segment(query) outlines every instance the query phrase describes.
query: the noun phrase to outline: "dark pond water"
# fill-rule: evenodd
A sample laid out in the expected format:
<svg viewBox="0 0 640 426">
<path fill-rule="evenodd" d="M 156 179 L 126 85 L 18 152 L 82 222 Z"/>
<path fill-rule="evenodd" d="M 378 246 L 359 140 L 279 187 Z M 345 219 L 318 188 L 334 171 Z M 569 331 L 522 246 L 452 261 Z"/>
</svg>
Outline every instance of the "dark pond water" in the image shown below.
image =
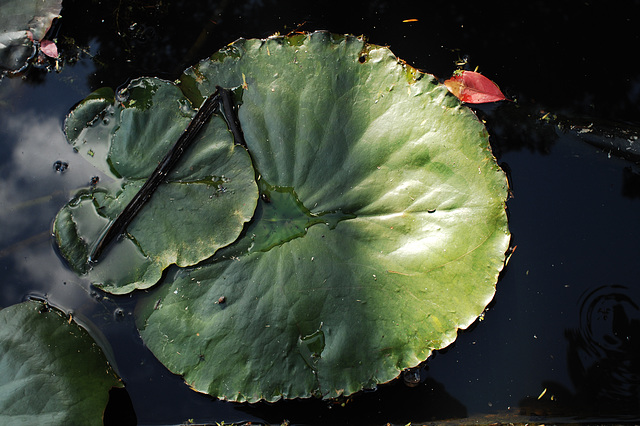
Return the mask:
<svg viewBox="0 0 640 426">
<path fill-rule="evenodd" d="M 640 73 L 634 64 L 640 43 L 640 1 L 629 1 L 620 9 L 605 3 L 564 2 L 561 7 L 547 2 L 463 5 L 458 2 L 410 2 L 394 1 L 314 2 L 313 6 L 299 2 L 263 0 L 204 2 L 138 0 L 134 1 L 66 1 L 56 34 L 67 58 L 59 73 L 33 69 L 24 78 L 2 79 L 0 85 L 0 306 L 5 307 L 33 296 L 45 298 L 73 315 L 111 346 L 139 424 L 179 424 L 190 419 L 205 423 L 242 421 L 320 424 L 401 424 L 448 420 L 454 423 L 481 422 L 640 421 L 640 171 L 630 150 L 640 124 Z M 184 68 L 239 37 L 261 37 L 298 28 L 305 30 L 324 29 L 341 33 L 365 34 L 372 43 L 387 45 L 410 64 L 446 79 L 455 68 L 455 61 L 466 57 L 471 70 L 477 66 L 517 102 L 478 108 L 478 114 L 487 121 L 496 156 L 511 172 L 514 196 L 508 203 L 515 252 L 498 285 L 497 295 L 482 320 L 460 335 L 455 344 L 432 357 L 423 369 L 421 385 L 410 388 L 399 381 L 353 397 L 344 405 L 320 401 L 294 401 L 246 406 L 215 401 L 190 391 L 181 380 L 164 369 L 141 343 L 132 320 L 136 297 L 112 297 L 94 291 L 63 266 L 54 249 L 50 235 L 52 219 L 76 187 L 86 186 L 97 171 L 74 155 L 60 128 L 69 109 L 99 86 L 118 87 L 141 75 L 175 79 Z M 113 416 L 126 411 L 128 396 L 114 393 Z M 610 143 L 621 141 L 626 157 L 620 157 Z M 540 120 L 549 111 L 561 117 L 555 121 Z M 592 133 L 570 126 L 594 124 Z"/>
</svg>

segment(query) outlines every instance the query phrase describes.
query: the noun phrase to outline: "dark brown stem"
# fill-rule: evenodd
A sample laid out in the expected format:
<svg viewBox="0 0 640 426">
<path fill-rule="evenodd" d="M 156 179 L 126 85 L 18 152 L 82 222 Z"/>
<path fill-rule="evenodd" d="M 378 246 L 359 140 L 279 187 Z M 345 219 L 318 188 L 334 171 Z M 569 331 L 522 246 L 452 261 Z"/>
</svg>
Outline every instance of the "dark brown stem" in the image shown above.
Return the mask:
<svg viewBox="0 0 640 426">
<path fill-rule="evenodd" d="M 228 126 L 233 135 L 235 144 L 241 145 L 246 148 L 247 147 L 238 117 L 237 112 L 237 107 L 233 99 L 231 90 L 216 86 L 216 92 L 220 93 L 221 99 L 222 99 L 223 111 Z"/>
</svg>

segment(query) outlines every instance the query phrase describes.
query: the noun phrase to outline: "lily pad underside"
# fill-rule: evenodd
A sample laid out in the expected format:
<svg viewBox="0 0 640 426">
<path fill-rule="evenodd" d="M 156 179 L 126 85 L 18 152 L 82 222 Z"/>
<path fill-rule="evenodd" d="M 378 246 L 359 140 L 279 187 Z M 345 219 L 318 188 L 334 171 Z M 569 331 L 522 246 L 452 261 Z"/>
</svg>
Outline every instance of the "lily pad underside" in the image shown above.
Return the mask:
<svg viewBox="0 0 640 426">
<path fill-rule="evenodd" d="M 194 105 L 212 93 L 216 86 L 243 88 L 239 116 L 261 193 L 251 221 L 244 227 L 238 239 L 198 265 L 169 272 L 154 293 L 140 304 L 136 317 L 142 338 L 160 361 L 197 391 L 237 402 L 316 396 L 330 399 L 392 380 L 404 369 L 422 363 L 432 352 L 452 343 L 459 328 L 466 328 L 480 315 L 494 295 L 497 278 L 503 266 L 510 238 L 504 204 L 507 194 L 506 178 L 492 155 L 484 126 L 431 75 L 425 74 L 399 61 L 388 48 L 367 44 L 360 38 L 319 32 L 258 40 L 241 39 L 185 72 L 178 86 Z M 180 213 L 170 215 L 178 224 Z"/>
</svg>

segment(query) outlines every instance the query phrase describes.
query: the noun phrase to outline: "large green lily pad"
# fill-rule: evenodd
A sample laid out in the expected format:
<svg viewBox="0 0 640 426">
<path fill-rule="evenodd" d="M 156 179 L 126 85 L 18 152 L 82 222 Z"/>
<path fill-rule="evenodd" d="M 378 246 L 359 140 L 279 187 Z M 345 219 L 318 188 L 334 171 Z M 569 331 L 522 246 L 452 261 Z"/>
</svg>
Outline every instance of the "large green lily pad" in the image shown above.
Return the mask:
<svg viewBox="0 0 640 426">
<path fill-rule="evenodd" d="M 29 301 L 0 310 L 0 423 L 4 425 L 69 425 L 73 424 L 92 425 L 102 425 L 102 416 L 108 401 L 110 388 L 123 386 L 108 363 L 103 353 L 86 331 L 57 311 L 35 301 Z"/>
<path fill-rule="evenodd" d="M 245 223 L 251 219 L 256 205 L 258 193 L 250 157 L 244 148 L 236 146 L 223 118 L 218 116 L 212 118 L 182 159 L 127 229 L 127 235 L 105 253 L 97 264 L 91 265 L 88 260 L 93 246 L 110 222 L 114 220 L 138 191 L 187 126 L 195 112 L 191 104 L 174 84 L 157 79 L 145 78 L 134 81 L 116 100 L 112 90 L 98 90 L 71 112 L 65 123 L 66 136 L 80 155 L 116 181 L 82 191 L 61 210 L 54 223 L 54 232 L 62 254 L 79 274 L 87 274 L 93 283 L 109 292 L 120 294 L 139 288 L 148 288 L 159 280 L 164 269 L 171 264 L 186 266 L 196 264 L 237 239 Z"/>
<path fill-rule="evenodd" d="M 507 194 L 506 178 L 492 155 L 485 127 L 432 76 L 415 70 L 396 58 L 388 48 L 366 44 L 361 38 L 317 32 L 262 40 L 240 40 L 187 71 L 180 81 L 183 92 L 196 103 L 213 91 L 215 86 L 244 87 L 239 117 L 259 180 L 261 197 L 253 219 L 239 240 L 200 265 L 170 273 L 153 296 L 142 302 L 136 315 L 141 336 L 159 360 L 198 391 L 233 401 L 252 401 L 315 396 L 329 398 L 349 394 L 393 379 L 404 369 L 422 363 L 432 351 L 453 343 L 458 329 L 470 326 L 492 299 L 510 238 L 504 204 Z"/>
</svg>

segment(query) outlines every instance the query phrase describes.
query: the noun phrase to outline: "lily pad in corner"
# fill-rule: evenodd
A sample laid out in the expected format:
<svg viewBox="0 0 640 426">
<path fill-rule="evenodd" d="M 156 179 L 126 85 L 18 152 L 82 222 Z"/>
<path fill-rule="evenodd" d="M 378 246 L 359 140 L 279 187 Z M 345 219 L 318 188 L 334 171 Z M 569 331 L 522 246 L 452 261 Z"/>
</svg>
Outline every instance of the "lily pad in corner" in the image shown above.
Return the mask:
<svg viewBox="0 0 640 426">
<path fill-rule="evenodd" d="M 42 425 L 102 425 L 102 416 L 108 401 L 110 388 L 123 386 L 111 368 L 101 350 L 85 330 L 69 320 L 60 312 L 36 301 L 29 301 L 0 310 L 0 423 L 4 425 L 19 424 Z"/>
<path fill-rule="evenodd" d="M 62 5 L 62 0 L 25 1 L 21 0 L 0 0 L 0 70 L 18 71 L 24 67 L 29 59 L 36 51 L 33 40 L 40 41 L 45 35 L 54 20 L 59 15 Z"/>
<path fill-rule="evenodd" d="M 142 338 L 159 360 L 196 390 L 236 402 L 317 396 L 329 398 L 352 393 L 393 379 L 405 368 L 412 367 L 455 340 L 457 329 L 469 327 L 492 299 L 510 238 L 504 204 L 507 194 L 506 178 L 492 155 L 484 126 L 432 76 L 416 70 L 399 61 L 388 48 L 367 44 L 360 38 L 317 32 L 262 40 L 239 40 L 209 59 L 188 70 L 181 80 L 182 91 L 197 102 L 216 86 L 245 87 L 239 117 L 260 181 L 261 197 L 254 218 L 240 239 L 197 267 L 183 269 L 165 279 L 153 297 L 142 302 L 136 316 Z"/>
<path fill-rule="evenodd" d="M 161 80 L 148 78 L 134 81 L 116 100 L 112 91 L 104 90 L 92 94 L 71 112 L 65 123 L 66 136 L 81 156 L 115 179 L 113 183 L 82 191 L 59 212 L 54 224 L 54 232 L 62 254 L 76 271 L 89 277 L 94 284 L 111 293 L 122 294 L 138 288 L 148 288 L 160 279 L 163 270 L 170 265 L 189 266 L 199 262 L 235 240 L 252 216 L 256 205 L 258 193 L 250 157 L 244 148 L 236 146 L 223 118 L 214 116 L 200 133 L 177 166 L 160 186 L 127 229 L 127 235 L 111 248 L 96 265 L 90 265 L 88 259 L 92 248 L 110 221 L 114 220 L 138 191 L 187 126 L 195 111 L 176 85 Z"/>
</svg>

